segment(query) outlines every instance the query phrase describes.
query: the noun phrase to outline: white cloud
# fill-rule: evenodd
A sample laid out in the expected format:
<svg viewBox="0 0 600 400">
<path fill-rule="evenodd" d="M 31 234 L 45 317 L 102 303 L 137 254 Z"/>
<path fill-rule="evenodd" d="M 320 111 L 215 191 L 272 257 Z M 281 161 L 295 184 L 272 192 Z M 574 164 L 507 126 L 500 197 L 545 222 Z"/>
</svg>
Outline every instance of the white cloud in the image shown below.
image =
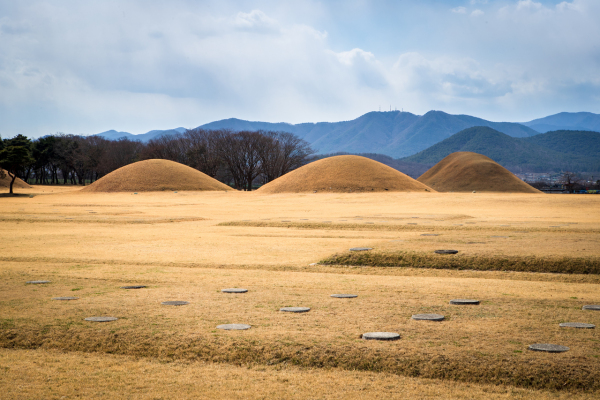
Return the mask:
<svg viewBox="0 0 600 400">
<path fill-rule="evenodd" d="M 517 4 L 517 10 L 528 9 L 538 10 L 542 8 L 543 7 L 541 3 L 533 1 L 534 0 L 519 0 Z"/>
<path fill-rule="evenodd" d="M 268 17 L 265 13 L 260 10 L 253 10 L 249 13 L 245 13 L 241 12 L 237 14 L 234 22 L 234 26 L 239 29 L 253 31 L 262 32 L 279 31 L 279 24 L 273 19 Z"/>
<path fill-rule="evenodd" d="M 174 0 L 169 3 L 107 0 L 99 2 L 25 0 L 21 2 L 0 3 L 0 95 L 0 132 L 4 137 L 21 132 L 38 135 L 59 131 L 93 133 L 112 128 L 140 133 L 146 130 L 196 125 L 224 118 L 296 122 L 349 119 L 388 103 L 420 113 L 435 109 L 499 119 L 524 119 L 524 113 L 537 113 L 532 118 L 559 111 L 579 109 L 600 112 L 600 24 L 600 2 L 593 0 L 575 0 L 554 5 L 530 1 L 502 3 L 475 1 L 477 8 L 458 7 L 450 11 L 481 18 L 448 18 L 448 6 L 424 7 L 421 2 L 410 3 L 412 15 L 401 24 L 386 6 L 377 15 L 369 2 L 359 1 L 360 13 L 315 2 L 308 4 L 315 13 L 298 12 L 302 7 L 265 0 L 260 9 L 245 8 L 233 2 Z"/>
</svg>

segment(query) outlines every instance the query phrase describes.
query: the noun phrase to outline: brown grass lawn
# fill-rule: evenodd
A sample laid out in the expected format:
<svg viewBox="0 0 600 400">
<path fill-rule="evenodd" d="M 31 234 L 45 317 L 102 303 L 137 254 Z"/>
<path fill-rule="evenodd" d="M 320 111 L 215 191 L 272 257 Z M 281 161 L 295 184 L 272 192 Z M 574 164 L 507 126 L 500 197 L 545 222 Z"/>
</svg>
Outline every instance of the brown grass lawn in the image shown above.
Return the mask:
<svg viewBox="0 0 600 400">
<path fill-rule="evenodd" d="M 600 196 L 421 193 L 261 195 L 257 193 L 178 192 L 101 194 L 76 192 L 68 188 L 36 187 L 20 191 L 35 197 L 0 198 L 0 370 L 0 389 L 8 398 L 117 397 L 163 398 L 218 397 L 273 398 L 349 398 L 428 397 L 476 398 L 533 397 L 545 398 L 592 397 L 600 388 L 600 338 L 596 330 L 567 330 L 557 327 L 560 322 L 586 322 L 600 325 L 600 312 L 580 310 L 583 304 L 600 304 L 600 278 L 599 274 L 478 271 L 473 260 L 531 260 L 554 267 L 582 261 L 596 265 L 600 256 Z M 355 246 L 367 246 L 382 257 L 409 253 L 431 263 L 372 266 L 308 265 L 343 253 Z M 472 265 L 465 270 L 449 262 L 446 270 L 431 253 L 437 249 L 457 249 Z M 359 335 L 371 331 L 400 332 L 401 340 L 394 342 L 363 341 Z M 557 343 L 572 349 L 559 355 L 527 351 L 530 343 Z M 444 313 L 446 320 L 437 324 L 410 319 L 412 313 Z M 246 323 L 253 326 L 249 331 L 218 331 L 215 326 L 226 323 Z M 478 298 L 483 304 L 470 307 L 450 306 L 450 298 Z M 100 324 L 82 321 L 86 316 L 118 316 L 118 321 Z M 311 312 L 297 315 L 278 312 L 283 306 L 308 306 Z M 244 287 L 250 291 L 240 296 L 220 293 L 225 287 Z M 191 304 L 175 308 L 159 304 L 167 300 L 187 300 Z M 146 284 L 149 288 L 132 291 L 118 289 L 126 284 Z M 333 299 L 332 293 L 358 293 L 357 299 Z M 78 296 L 80 300 L 64 302 L 50 300 L 56 296 Z M 26 280 L 52 280 L 48 285 L 26 285 Z"/>
</svg>

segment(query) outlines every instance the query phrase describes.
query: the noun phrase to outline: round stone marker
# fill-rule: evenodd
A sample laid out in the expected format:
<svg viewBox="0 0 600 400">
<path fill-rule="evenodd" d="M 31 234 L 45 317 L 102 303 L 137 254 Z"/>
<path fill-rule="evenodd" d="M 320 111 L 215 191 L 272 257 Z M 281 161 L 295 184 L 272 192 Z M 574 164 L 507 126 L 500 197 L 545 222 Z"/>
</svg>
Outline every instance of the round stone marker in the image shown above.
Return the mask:
<svg viewBox="0 0 600 400">
<path fill-rule="evenodd" d="M 126 286 L 120 287 L 122 289 L 138 289 L 145 288 L 148 286 L 142 285 L 134 285 L 130 286 Z"/>
<path fill-rule="evenodd" d="M 160 303 L 163 305 L 170 305 L 177 306 L 186 305 L 190 303 L 186 301 L 185 301 L 167 301 Z"/>
<path fill-rule="evenodd" d="M 400 335 L 398 333 L 392 332 L 367 332 L 362 335 L 363 340 L 373 340 L 392 341 L 400 339 Z"/>
<path fill-rule="evenodd" d="M 306 307 L 282 307 L 284 308 L 280 308 L 280 311 L 284 312 L 301 313 L 307 312 L 310 311 L 310 308 Z"/>
<path fill-rule="evenodd" d="M 108 322 L 115 321 L 119 318 L 113 317 L 89 317 L 84 319 L 86 320 L 84 321 L 99 322 Z"/>
<path fill-rule="evenodd" d="M 56 298 L 52 298 L 52 300 L 64 300 L 62 301 L 76 300 L 79 298 L 77 297 L 54 297 Z"/>
<path fill-rule="evenodd" d="M 221 292 L 226 293 L 244 293 L 248 292 L 248 289 L 238 288 L 229 288 L 225 289 L 222 289 Z"/>
<path fill-rule="evenodd" d="M 417 315 L 412 315 L 412 319 L 417 320 L 440 321 L 444 320 L 445 316 L 438 314 L 415 314 Z"/>
<path fill-rule="evenodd" d="M 562 345 L 550 344 L 543 343 L 541 344 L 533 344 L 528 346 L 528 349 L 534 351 L 539 351 L 543 352 L 556 353 L 565 352 L 569 350 L 569 347 L 563 346 Z"/>
<path fill-rule="evenodd" d="M 329 297 L 340 298 L 354 298 L 358 297 L 357 295 L 353 294 L 333 294 Z"/>
<path fill-rule="evenodd" d="M 454 299 L 450 301 L 450 304 L 457 305 L 479 305 L 480 303 L 480 301 L 479 300 L 467 299 Z"/>
<path fill-rule="evenodd" d="M 584 305 L 582 308 L 582 310 L 591 310 L 600 311 L 600 305 Z"/>
<path fill-rule="evenodd" d="M 568 322 L 566 323 L 560 323 L 559 326 L 562 327 L 578 328 L 583 329 L 594 329 L 595 327 L 595 325 L 586 323 L 572 322 Z"/>
<path fill-rule="evenodd" d="M 439 254 L 457 254 L 458 252 L 458 250 L 435 250 L 434 253 Z"/>
<path fill-rule="evenodd" d="M 251 328 L 251 326 L 246 324 L 223 324 L 217 326 L 217 329 L 230 330 L 246 330 Z"/>
<path fill-rule="evenodd" d="M 356 247 L 354 248 L 350 248 L 350 251 L 367 251 L 372 250 L 372 248 L 362 247 Z"/>
<path fill-rule="evenodd" d="M 41 280 L 36 280 L 32 281 L 28 281 L 25 283 L 30 284 L 44 284 L 51 283 L 51 281 Z"/>
</svg>

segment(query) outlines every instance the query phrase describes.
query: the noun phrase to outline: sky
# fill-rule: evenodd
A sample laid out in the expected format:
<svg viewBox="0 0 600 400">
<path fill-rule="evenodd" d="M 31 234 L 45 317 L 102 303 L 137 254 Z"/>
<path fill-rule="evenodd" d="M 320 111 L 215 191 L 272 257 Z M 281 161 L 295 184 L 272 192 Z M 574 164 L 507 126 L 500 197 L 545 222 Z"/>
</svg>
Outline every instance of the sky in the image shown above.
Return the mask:
<svg viewBox="0 0 600 400">
<path fill-rule="evenodd" d="M 547 1 L 521 0 L 399 0 L 265 1 L 119 0 L 54 1 L 0 0 L 0 136 L 6 138 L 21 133 L 33 138 L 58 132 L 89 135 L 112 129 L 138 134 L 155 129 L 190 128 L 225 118 L 291 123 L 352 120 L 369 111 L 397 109 L 420 115 L 432 110 L 471 115 L 494 121 L 523 122 L 564 111 L 600 112 L 600 0 Z"/>
</svg>

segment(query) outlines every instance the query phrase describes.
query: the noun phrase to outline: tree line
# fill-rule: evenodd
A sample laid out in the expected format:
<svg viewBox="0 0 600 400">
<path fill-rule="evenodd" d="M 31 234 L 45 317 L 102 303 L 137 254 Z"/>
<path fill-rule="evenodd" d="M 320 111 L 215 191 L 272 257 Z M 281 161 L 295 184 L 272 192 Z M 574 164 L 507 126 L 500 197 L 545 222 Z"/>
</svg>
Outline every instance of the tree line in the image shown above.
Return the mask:
<svg viewBox="0 0 600 400">
<path fill-rule="evenodd" d="M 17 176 L 30 184 L 63 184 L 84 185 L 92 182 L 119 168 L 137 161 L 149 159 L 167 159 L 187 165 L 239 190 L 252 190 L 256 184 L 264 184 L 313 160 L 314 151 L 307 142 L 290 133 L 269 131 L 258 131 L 206 130 L 197 127 L 179 134 L 162 136 L 144 143 L 127 139 L 109 140 L 99 136 L 84 136 L 59 134 L 46 136 L 32 140 L 23 135 L 18 135 L 10 139 L 0 139 L 0 167 L 11 177 L 10 193 L 13 193 L 13 184 Z"/>
</svg>

